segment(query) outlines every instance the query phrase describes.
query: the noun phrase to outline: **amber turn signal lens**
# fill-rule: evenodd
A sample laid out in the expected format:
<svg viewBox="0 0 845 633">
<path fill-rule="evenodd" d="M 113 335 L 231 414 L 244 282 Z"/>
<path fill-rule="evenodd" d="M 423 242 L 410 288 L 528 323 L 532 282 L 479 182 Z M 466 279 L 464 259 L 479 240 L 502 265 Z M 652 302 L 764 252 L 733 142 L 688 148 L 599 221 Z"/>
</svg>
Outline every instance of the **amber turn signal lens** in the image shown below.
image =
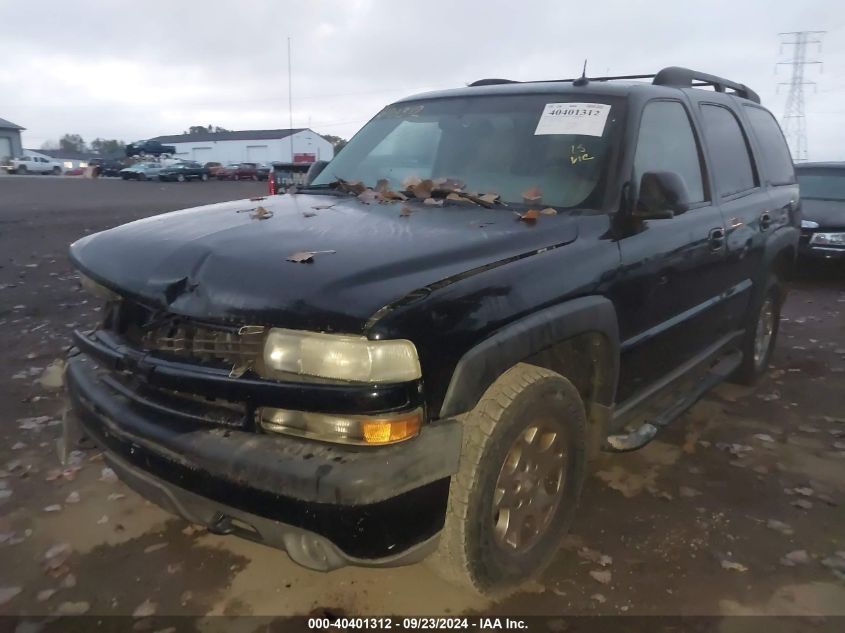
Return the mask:
<svg viewBox="0 0 845 633">
<path fill-rule="evenodd" d="M 421 413 L 415 413 L 405 417 L 393 419 L 376 419 L 363 421 L 361 427 L 364 441 L 368 444 L 383 444 L 396 442 L 411 438 L 419 433 L 421 425 Z"/>
</svg>

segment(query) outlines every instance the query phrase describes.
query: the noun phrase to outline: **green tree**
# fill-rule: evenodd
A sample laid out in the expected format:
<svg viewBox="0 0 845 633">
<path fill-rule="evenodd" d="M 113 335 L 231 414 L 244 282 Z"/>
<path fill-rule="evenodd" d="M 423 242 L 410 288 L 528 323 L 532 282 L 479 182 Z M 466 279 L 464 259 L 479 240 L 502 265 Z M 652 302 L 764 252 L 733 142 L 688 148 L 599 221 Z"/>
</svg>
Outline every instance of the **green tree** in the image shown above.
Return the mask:
<svg viewBox="0 0 845 633">
<path fill-rule="evenodd" d="M 197 125 L 189 127 L 188 131 L 184 132 L 185 134 L 192 135 L 208 133 L 214 133 L 225 132 L 229 131 L 229 130 L 220 126 L 215 126 L 210 124 L 207 126 Z"/>
<path fill-rule="evenodd" d="M 69 152 L 86 152 L 86 144 L 83 138 L 78 134 L 64 134 L 59 141 L 59 145 L 61 150 Z"/>
<path fill-rule="evenodd" d="M 106 155 L 123 154 L 125 150 L 125 143 L 121 140 L 96 138 L 91 142 L 90 147 L 95 153 L 106 156 Z"/>
<path fill-rule="evenodd" d="M 338 136 L 321 134 L 322 137 L 328 141 L 333 145 L 335 154 L 341 150 L 348 142 L 347 139 Z"/>
</svg>

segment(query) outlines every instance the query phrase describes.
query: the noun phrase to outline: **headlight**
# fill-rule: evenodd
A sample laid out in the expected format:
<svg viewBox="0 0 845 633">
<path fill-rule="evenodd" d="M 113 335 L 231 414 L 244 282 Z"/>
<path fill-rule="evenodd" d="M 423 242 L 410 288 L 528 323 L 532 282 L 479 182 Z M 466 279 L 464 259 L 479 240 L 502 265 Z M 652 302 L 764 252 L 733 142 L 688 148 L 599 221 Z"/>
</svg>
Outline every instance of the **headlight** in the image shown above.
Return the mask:
<svg viewBox="0 0 845 633">
<path fill-rule="evenodd" d="M 304 332 L 300 331 L 275 328 L 270 330 L 265 345 L 263 356 L 263 368 L 271 373 L 291 373 L 340 380 L 374 383 L 400 382 L 414 380 L 422 376 L 415 346 L 409 340 L 395 340 L 373 341 L 363 337 Z"/>
<path fill-rule="evenodd" d="M 380 445 L 391 444 L 415 437 L 419 433 L 422 422 L 422 411 L 418 409 L 412 411 L 381 416 L 335 415 L 278 409 L 265 407 L 258 410 L 261 427 L 266 431 L 338 443 L 362 445 Z"/>
<path fill-rule="evenodd" d="M 810 244 L 815 245 L 838 246 L 845 246 L 845 233 L 840 232 L 838 233 L 828 233 L 820 232 L 818 233 L 814 233 L 810 240 Z"/>
<path fill-rule="evenodd" d="M 120 299 L 119 295 L 110 290 L 82 273 L 79 273 L 82 287 L 91 294 L 106 301 L 114 301 Z"/>
<path fill-rule="evenodd" d="M 814 229 L 819 227 L 819 223 L 811 220 L 802 220 L 801 223 L 801 228 L 804 229 Z"/>
</svg>

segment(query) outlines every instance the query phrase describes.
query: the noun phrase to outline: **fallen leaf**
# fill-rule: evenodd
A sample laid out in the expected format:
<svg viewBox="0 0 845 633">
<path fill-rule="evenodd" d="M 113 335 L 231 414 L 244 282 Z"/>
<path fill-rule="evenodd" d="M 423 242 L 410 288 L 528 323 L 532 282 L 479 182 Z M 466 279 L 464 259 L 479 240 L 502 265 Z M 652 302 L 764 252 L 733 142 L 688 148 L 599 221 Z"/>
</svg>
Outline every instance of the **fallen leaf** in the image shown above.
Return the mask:
<svg viewBox="0 0 845 633">
<path fill-rule="evenodd" d="M 263 196 L 259 196 L 255 197 L 251 197 L 250 200 L 251 201 L 260 201 L 265 199 L 265 197 Z"/>
<path fill-rule="evenodd" d="M 107 500 L 110 501 L 114 501 L 118 500 L 126 498 L 125 497 L 125 495 L 120 493 L 113 493 L 108 495 Z"/>
<path fill-rule="evenodd" d="M 772 519 L 767 521 L 767 527 L 788 536 L 793 535 L 794 533 L 793 529 L 787 524 L 778 520 Z"/>
<path fill-rule="evenodd" d="M 365 204 L 369 204 L 381 201 L 382 197 L 380 193 L 371 189 L 366 189 L 357 196 L 358 199 Z"/>
<path fill-rule="evenodd" d="M 444 199 L 436 199 L 429 197 L 425 198 L 423 202 L 425 205 L 442 207 L 444 204 Z"/>
<path fill-rule="evenodd" d="M 160 550 L 167 547 L 167 543 L 167 542 L 154 544 L 149 546 L 144 549 L 144 553 L 147 554 Z"/>
<path fill-rule="evenodd" d="M 74 588 L 77 584 L 77 580 L 75 575 L 69 572 L 63 579 L 60 584 L 60 587 L 65 589 Z"/>
<path fill-rule="evenodd" d="M 424 200 L 431 197 L 433 189 L 433 182 L 430 180 L 424 180 L 419 183 L 411 187 L 410 190 L 416 198 Z"/>
<path fill-rule="evenodd" d="M 91 608 L 88 602 L 80 601 L 82 602 L 65 602 L 59 605 L 59 606 L 53 614 L 63 616 L 76 616 L 85 614 Z"/>
<path fill-rule="evenodd" d="M 775 441 L 773 437 L 771 435 L 760 433 L 761 434 L 756 434 L 753 436 L 754 438 L 764 442 L 771 443 Z"/>
<path fill-rule="evenodd" d="M 541 210 L 540 213 L 544 215 L 557 215 L 558 213 L 559 212 L 555 209 L 550 207 L 548 207 Z"/>
<path fill-rule="evenodd" d="M 410 217 L 410 215 L 414 212 L 411 208 L 407 206 L 403 206 L 400 210 L 400 212 L 399 216 L 402 217 Z"/>
<path fill-rule="evenodd" d="M 100 481 L 108 483 L 115 483 L 118 479 L 116 473 L 109 467 L 105 467 L 101 470 Z"/>
<path fill-rule="evenodd" d="M 316 216 L 317 214 L 313 212 L 306 212 L 308 211 L 302 213 L 305 218 L 312 217 Z"/>
<path fill-rule="evenodd" d="M 337 251 L 329 250 L 324 251 L 307 251 L 294 253 L 286 258 L 287 261 L 298 263 L 312 263 L 315 255 L 320 254 L 333 254 Z"/>
<path fill-rule="evenodd" d="M 612 557 L 601 553 L 595 550 L 586 547 L 582 547 L 577 552 L 579 557 L 602 566 L 602 567 L 606 567 L 612 564 Z"/>
<path fill-rule="evenodd" d="M 796 550 L 786 554 L 780 561 L 784 566 L 794 566 L 798 564 L 805 564 L 810 562 L 810 558 L 806 550 Z"/>
<path fill-rule="evenodd" d="M 791 502 L 792 506 L 807 510 L 812 509 L 813 505 L 809 500 L 803 499 L 797 499 Z"/>
<path fill-rule="evenodd" d="M 61 359 L 57 359 L 45 368 L 42 374 L 38 380 L 42 387 L 46 389 L 60 389 L 64 383 L 64 378 L 65 362 Z"/>
<path fill-rule="evenodd" d="M 611 581 L 612 575 L 609 570 L 595 570 L 588 573 L 593 579 L 602 584 L 609 584 Z"/>
<path fill-rule="evenodd" d="M 596 601 L 602 604 L 606 602 L 606 597 L 599 593 L 597 593 L 590 596 L 592 600 Z"/>
<path fill-rule="evenodd" d="M 39 591 L 36 596 L 37 601 L 44 602 L 48 600 L 56 593 L 56 589 L 44 589 L 46 590 Z"/>
<path fill-rule="evenodd" d="M 484 202 L 489 204 L 493 204 L 501 197 L 497 194 L 493 193 L 487 193 L 480 196 L 479 195 L 479 199 Z"/>
<path fill-rule="evenodd" d="M 80 496 L 78 492 L 76 491 L 72 491 L 67 497 L 65 500 L 65 504 L 66 503 L 74 504 L 79 502 L 80 500 Z"/>
<path fill-rule="evenodd" d="M 57 504 L 53 504 L 48 506 L 44 507 L 44 511 L 47 512 L 57 512 L 61 511 L 62 507 L 61 505 Z"/>
<path fill-rule="evenodd" d="M 542 198 L 542 191 L 537 187 L 535 186 L 528 189 L 522 193 L 523 199 L 526 204 L 529 204 L 539 202 Z"/>
<path fill-rule="evenodd" d="M 103 525 L 108 523 L 109 519 L 108 515 L 102 515 L 97 521 L 98 526 L 99 525 Z"/>
<path fill-rule="evenodd" d="M 691 498 L 698 496 L 702 494 L 701 492 L 693 488 L 685 486 L 681 486 L 679 489 L 679 493 L 681 497 Z"/>
<path fill-rule="evenodd" d="M 521 221 L 529 223 L 534 223 L 540 216 L 540 212 L 535 209 L 530 209 L 521 214 L 517 212 L 514 212 L 514 215 Z"/>
<path fill-rule="evenodd" d="M 401 185 L 404 190 L 409 190 L 422 182 L 421 178 L 414 176 L 409 176 L 403 180 Z"/>
<path fill-rule="evenodd" d="M 735 571 L 740 572 L 744 572 L 748 571 L 748 568 L 740 563 L 728 560 L 722 560 L 721 565 L 723 569 Z"/>
<path fill-rule="evenodd" d="M 382 196 L 385 201 L 405 201 L 409 198 L 401 192 L 398 192 L 389 190 L 382 193 Z"/>
<path fill-rule="evenodd" d="M 324 210 L 332 208 L 336 205 L 332 204 L 330 205 L 318 205 L 312 206 L 313 209 L 318 210 Z"/>
<path fill-rule="evenodd" d="M 142 617 L 148 617 L 154 615 L 156 612 L 157 605 L 148 599 L 147 599 L 138 606 L 133 612 L 133 617 L 139 618 Z"/>
<path fill-rule="evenodd" d="M 253 219 L 261 220 L 268 219 L 273 217 L 273 212 L 269 211 L 262 206 L 258 206 L 250 216 Z"/>
<path fill-rule="evenodd" d="M 389 180 L 384 178 L 377 180 L 375 188 L 374 188 L 376 192 L 383 193 L 389 190 Z"/>
</svg>

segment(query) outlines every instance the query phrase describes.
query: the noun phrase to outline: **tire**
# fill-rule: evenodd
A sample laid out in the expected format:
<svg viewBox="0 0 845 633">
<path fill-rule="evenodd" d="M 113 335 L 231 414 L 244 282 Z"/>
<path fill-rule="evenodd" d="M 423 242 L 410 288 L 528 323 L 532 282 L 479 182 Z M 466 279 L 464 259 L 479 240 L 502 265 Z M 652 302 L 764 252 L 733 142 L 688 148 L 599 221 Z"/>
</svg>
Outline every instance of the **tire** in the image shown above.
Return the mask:
<svg viewBox="0 0 845 633">
<path fill-rule="evenodd" d="M 258 181 L 258 177 L 257 175 L 253 175 L 252 177 L 251 175 L 251 179 L 254 181 Z"/>
<path fill-rule="evenodd" d="M 137 180 L 142 181 L 146 180 L 147 178 L 145 174 L 141 173 L 140 172 L 137 176 Z"/>
<path fill-rule="evenodd" d="M 178 174 L 176 180 L 181 183 L 181 182 L 185 182 L 185 176 L 182 174 Z"/>
<path fill-rule="evenodd" d="M 53 175 L 57 175 L 55 176 L 61 175 L 61 168 L 57 166 L 55 166 L 52 170 Z"/>
<path fill-rule="evenodd" d="M 204 182 L 208 181 L 209 177 L 208 174 L 203 173 L 200 178 L 202 182 L 203 181 Z"/>
<path fill-rule="evenodd" d="M 459 472 L 452 478 L 445 521 L 437 551 L 426 561 L 436 573 L 451 582 L 483 595 L 500 596 L 517 588 L 523 582 L 539 574 L 552 560 L 573 518 L 586 474 L 587 426 L 583 403 L 575 387 L 563 376 L 537 366 L 518 364 L 506 372 L 489 388 L 473 411 L 466 415 Z M 510 515 L 525 507 L 529 509 L 527 521 L 515 523 L 515 527 L 544 526 L 532 531 L 508 530 Z M 532 481 L 530 466 L 548 463 L 551 469 L 544 479 Z M 553 434 L 554 440 L 544 451 L 541 447 Z M 559 450 L 564 457 L 552 458 Z"/>
<path fill-rule="evenodd" d="M 21 165 L 17 167 L 16 172 L 17 174 L 22 175 L 26 175 L 28 172 L 27 168 L 25 165 Z"/>
<path fill-rule="evenodd" d="M 778 277 L 772 273 L 768 278 L 764 293 L 756 299 L 749 314 L 741 346 L 743 358 L 741 365 L 731 377 L 731 382 L 750 386 L 756 383 L 762 375 L 766 373 L 775 346 L 779 328 L 780 314 L 785 294 L 784 289 Z"/>
</svg>

